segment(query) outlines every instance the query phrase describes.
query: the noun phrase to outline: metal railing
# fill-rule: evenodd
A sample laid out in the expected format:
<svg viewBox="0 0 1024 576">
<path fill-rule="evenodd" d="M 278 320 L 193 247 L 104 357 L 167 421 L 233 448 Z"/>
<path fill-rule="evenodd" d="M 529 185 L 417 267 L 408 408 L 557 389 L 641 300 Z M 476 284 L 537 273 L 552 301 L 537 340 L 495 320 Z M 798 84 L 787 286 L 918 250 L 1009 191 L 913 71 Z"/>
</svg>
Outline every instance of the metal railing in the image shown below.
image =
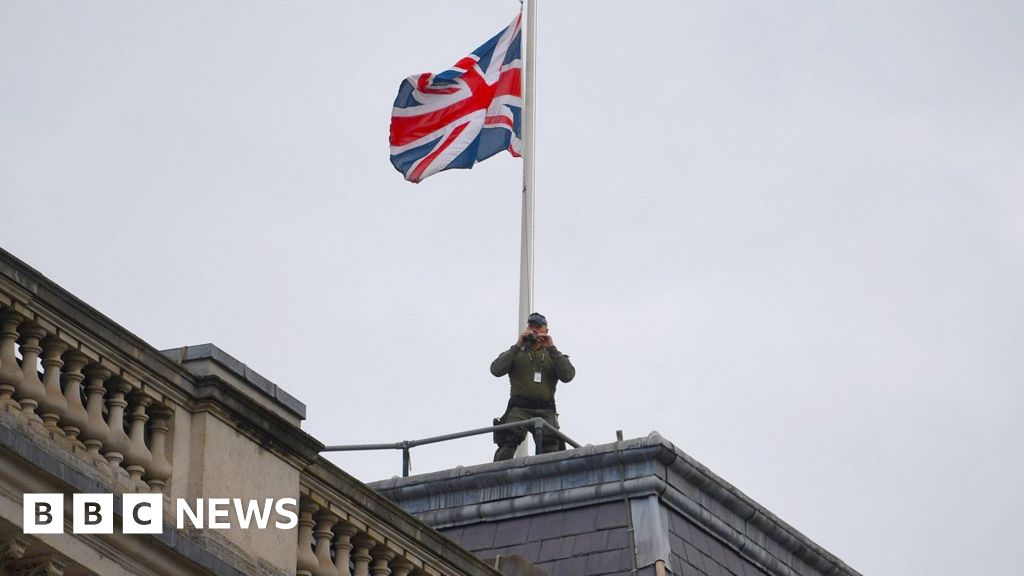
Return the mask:
<svg viewBox="0 0 1024 576">
<path fill-rule="evenodd" d="M 365 451 L 372 450 L 401 450 L 403 454 L 403 477 L 408 477 L 410 470 L 410 450 L 415 447 L 500 431 L 524 428 L 529 428 L 534 440 L 537 455 L 541 451 L 545 430 L 574 448 L 578 448 L 582 446 L 570 438 L 539 416 L 526 420 L 497 425 L 414 440 L 405 440 L 400 442 L 392 443 L 345 445 L 326 446 L 321 452 Z"/>
</svg>

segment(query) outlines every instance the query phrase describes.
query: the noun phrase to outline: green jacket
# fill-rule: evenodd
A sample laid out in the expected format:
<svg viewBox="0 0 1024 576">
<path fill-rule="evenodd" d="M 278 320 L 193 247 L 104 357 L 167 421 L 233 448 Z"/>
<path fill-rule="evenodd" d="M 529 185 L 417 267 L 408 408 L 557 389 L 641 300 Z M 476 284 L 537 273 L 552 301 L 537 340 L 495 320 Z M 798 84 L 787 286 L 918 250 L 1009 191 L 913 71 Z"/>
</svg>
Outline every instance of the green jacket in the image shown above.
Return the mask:
<svg viewBox="0 0 1024 576">
<path fill-rule="evenodd" d="M 508 374 L 511 386 L 511 395 L 536 400 L 554 402 L 555 389 L 559 381 L 569 382 L 575 377 L 575 370 L 567 355 L 563 354 L 554 347 L 547 349 L 521 351 L 519 345 L 514 345 L 499 355 L 490 366 L 491 372 L 496 378 Z M 534 374 L 538 368 L 541 373 L 541 382 L 535 382 Z"/>
</svg>

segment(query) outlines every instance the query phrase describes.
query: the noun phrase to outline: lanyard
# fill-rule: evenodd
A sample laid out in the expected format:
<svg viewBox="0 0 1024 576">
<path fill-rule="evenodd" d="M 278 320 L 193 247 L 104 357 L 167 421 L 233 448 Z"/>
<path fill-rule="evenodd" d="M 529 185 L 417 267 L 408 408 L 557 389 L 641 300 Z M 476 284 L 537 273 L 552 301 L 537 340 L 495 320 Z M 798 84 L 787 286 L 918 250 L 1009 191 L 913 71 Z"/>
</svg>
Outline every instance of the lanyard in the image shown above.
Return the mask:
<svg viewBox="0 0 1024 576">
<path fill-rule="evenodd" d="M 531 366 L 535 372 L 541 371 L 547 356 L 547 352 L 546 350 L 543 352 L 539 363 L 535 362 L 532 350 L 528 350 L 529 357 Z"/>
</svg>

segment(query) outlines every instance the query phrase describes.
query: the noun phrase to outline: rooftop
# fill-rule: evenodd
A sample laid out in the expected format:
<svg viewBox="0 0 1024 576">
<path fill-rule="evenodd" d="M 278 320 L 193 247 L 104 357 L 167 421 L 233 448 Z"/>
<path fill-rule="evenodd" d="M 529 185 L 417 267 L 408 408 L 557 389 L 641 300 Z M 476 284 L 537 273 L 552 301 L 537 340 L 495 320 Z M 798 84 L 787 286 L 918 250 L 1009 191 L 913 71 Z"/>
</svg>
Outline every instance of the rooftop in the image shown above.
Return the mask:
<svg viewBox="0 0 1024 576">
<path fill-rule="evenodd" d="M 858 572 L 655 432 L 646 437 L 578 449 L 377 482 L 370 485 L 403 508 L 482 557 L 520 553 L 551 573 L 599 574 L 651 570 L 660 561 L 672 574 L 750 574 L 750 566 L 774 576 L 812 575 L 859 576 Z M 635 554 L 635 566 L 625 566 L 630 556 Z"/>
</svg>

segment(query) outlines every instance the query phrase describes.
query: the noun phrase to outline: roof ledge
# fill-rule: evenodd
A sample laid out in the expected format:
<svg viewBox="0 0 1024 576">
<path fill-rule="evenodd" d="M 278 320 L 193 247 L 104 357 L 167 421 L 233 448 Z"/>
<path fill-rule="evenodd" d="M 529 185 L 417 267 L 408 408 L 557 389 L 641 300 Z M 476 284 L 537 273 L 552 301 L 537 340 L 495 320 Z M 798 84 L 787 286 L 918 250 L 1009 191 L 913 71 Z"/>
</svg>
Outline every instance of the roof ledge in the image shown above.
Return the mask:
<svg viewBox="0 0 1024 576">
<path fill-rule="evenodd" d="M 187 346 L 160 351 L 163 355 L 182 366 L 194 375 L 201 377 L 216 376 L 261 405 L 284 418 L 298 427 L 306 416 L 306 406 L 272 382 L 213 344 L 207 343 L 199 345 Z"/>
<path fill-rule="evenodd" d="M 566 451 L 453 469 L 405 478 L 394 478 L 369 485 L 431 526 L 441 528 L 519 517 L 630 498 L 655 496 L 766 568 L 774 576 L 791 576 L 805 572 L 791 568 L 801 564 L 828 576 L 859 576 L 856 571 L 654 431 L 645 437 Z"/>
</svg>

